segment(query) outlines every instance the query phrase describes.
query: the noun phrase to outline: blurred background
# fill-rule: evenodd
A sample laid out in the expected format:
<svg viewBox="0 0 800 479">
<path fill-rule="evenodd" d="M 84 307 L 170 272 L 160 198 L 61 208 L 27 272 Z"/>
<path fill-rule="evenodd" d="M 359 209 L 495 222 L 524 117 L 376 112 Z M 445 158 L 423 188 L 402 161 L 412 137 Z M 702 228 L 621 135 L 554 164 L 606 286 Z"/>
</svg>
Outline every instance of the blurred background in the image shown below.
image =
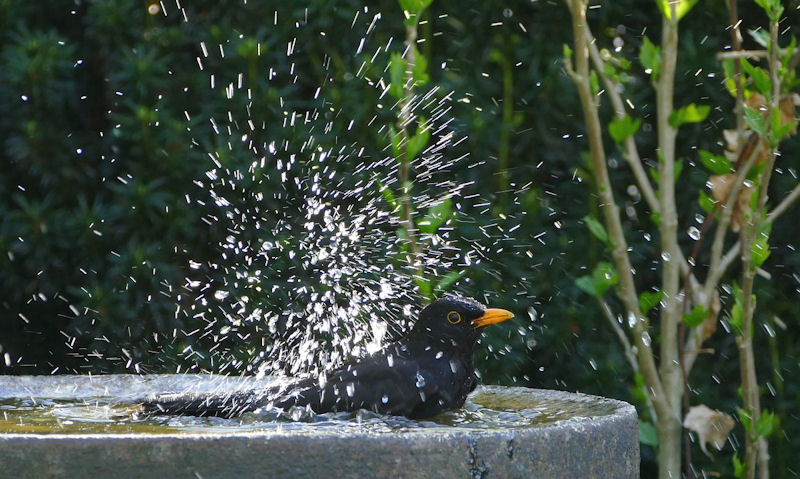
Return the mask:
<svg viewBox="0 0 800 479">
<path fill-rule="evenodd" d="M 178 9 L 173 1 L 0 1 L 0 374 L 219 372 L 307 372 L 320 354 L 297 363 L 288 345 L 346 344 L 356 349 L 401 332 L 423 302 L 412 274 L 397 256 L 403 241 L 386 192 L 399 191 L 388 132 L 397 119 L 396 103 L 384 93 L 390 52 L 402 52 L 405 30 L 401 8 L 392 1 L 222 2 L 195 0 Z M 476 354 L 483 382 L 600 394 L 640 404 L 630 371 L 594 300 L 574 285 L 604 254 L 604 246 L 589 234 L 582 217 L 597 214 L 577 94 L 562 65 L 562 46 L 573 42 L 567 7 L 556 1 L 435 0 L 420 23 L 418 48 L 428 61 L 429 80 L 417 113 L 435 120 L 436 131 L 414 175 L 413 196 L 419 214 L 447 219 L 426 238 L 426 274 L 441 277 L 459 271 L 440 287 L 516 312 L 513 324 L 488 330 Z M 798 477 L 789 452 L 798 448 L 799 360 L 800 255 L 795 252 L 796 225 L 790 220 L 774 224 L 768 264 L 771 280 L 758 280 L 757 346 L 764 405 L 781 417 L 781 431 L 770 442 L 777 477 Z M 723 130 L 733 125 L 732 99 L 721 83 L 721 67 L 715 55 L 729 43 L 724 2 L 705 2 L 682 21 L 675 104 L 697 101 L 713 106 L 707 122 L 682 128 L 678 148 L 687 165 L 681 179 L 688 193 L 680 198 L 681 229 L 688 228 L 699 210 L 695 194 L 708 176 L 689 166 L 696 149 L 720 150 Z M 590 22 L 602 46 L 617 49 L 635 62 L 644 32 L 657 39 L 661 19 L 649 1 L 614 1 L 590 10 Z M 707 344 L 719 354 L 701 356 L 693 372 L 692 393 L 717 409 L 733 411 L 739 403 L 735 338 L 721 328 Z M 657 280 L 648 213 L 618 152 L 608 157 L 642 291 Z M 654 152 L 654 101 L 645 78 L 632 78 L 631 96 L 642 119 L 640 152 Z M 782 147 L 786 165 L 773 183 L 783 192 L 796 182 L 797 141 Z M 767 24 L 763 13 L 748 4 L 739 7 L 747 29 Z M 787 34 L 798 29 L 796 2 L 787 2 Z M 323 358 L 333 363 L 343 360 L 341 347 Z M 645 473 L 653 451 L 644 447 Z M 341 325 L 349 311 L 356 326 Z"/>
</svg>

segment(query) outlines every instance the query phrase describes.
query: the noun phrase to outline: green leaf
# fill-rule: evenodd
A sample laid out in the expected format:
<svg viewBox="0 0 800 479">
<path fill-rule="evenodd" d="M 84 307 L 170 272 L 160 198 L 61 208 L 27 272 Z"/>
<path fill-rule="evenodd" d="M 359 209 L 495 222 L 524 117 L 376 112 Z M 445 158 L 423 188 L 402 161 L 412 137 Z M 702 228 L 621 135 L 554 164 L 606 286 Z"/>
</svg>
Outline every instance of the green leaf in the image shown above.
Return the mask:
<svg viewBox="0 0 800 479">
<path fill-rule="evenodd" d="M 445 224 L 453 216 L 452 201 L 449 197 L 441 202 L 429 208 L 427 214 L 422 218 L 417 221 L 417 226 L 420 232 L 424 234 L 433 234 L 437 232 L 441 226 Z"/>
<path fill-rule="evenodd" d="M 393 150 L 394 158 L 399 160 L 401 158 L 402 152 L 401 144 L 402 140 L 401 136 L 391 124 L 389 127 L 389 133 L 391 140 Z"/>
<path fill-rule="evenodd" d="M 593 95 L 598 95 L 600 91 L 599 79 L 596 71 L 595 70 L 591 70 L 589 75 L 590 79 L 590 84 L 591 90 Z"/>
<path fill-rule="evenodd" d="M 651 310 L 659 303 L 662 298 L 664 294 L 664 290 L 659 290 L 655 292 L 646 291 L 641 293 L 638 300 L 640 309 L 643 315 L 645 315 Z"/>
<path fill-rule="evenodd" d="M 756 43 L 765 49 L 769 49 L 770 36 L 769 31 L 762 28 L 756 29 L 758 30 L 748 29 L 749 36 L 750 35 Z"/>
<path fill-rule="evenodd" d="M 613 266 L 609 263 L 605 262 L 600 262 L 595 268 L 590 276 L 582 276 L 576 280 L 576 284 L 580 289 L 589 294 L 596 297 L 602 297 L 607 290 L 618 283 L 619 278 Z"/>
<path fill-rule="evenodd" d="M 428 62 L 425 56 L 414 45 L 413 47 L 415 54 L 415 62 L 413 67 L 412 74 L 415 86 L 422 86 L 429 82 L 429 76 L 427 72 L 428 66 Z"/>
<path fill-rule="evenodd" d="M 683 315 L 682 320 L 685 325 L 690 328 L 696 327 L 702 324 L 709 314 L 708 310 L 706 310 L 703 306 L 699 305 L 693 308 L 689 313 Z"/>
<path fill-rule="evenodd" d="M 707 213 L 712 211 L 716 203 L 704 190 L 700 190 L 699 194 L 698 203 L 701 208 Z"/>
<path fill-rule="evenodd" d="M 653 424 L 649 422 L 645 422 L 640 420 L 639 423 L 639 439 L 641 443 L 650 446 L 654 448 L 658 446 L 658 436 L 657 431 Z"/>
<path fill-rule="evenodd" d="M 782 117 L 779 107 L 771 110 L 769 118 L 770 122 L 771 136 L 774 137 L 775 144 L 771 146 L 776 146 L 780 141 L 793 130 L 798 121 L 794 120 L 782 125 Z"/>
<path fill-rule="evenodd" d="M 425 118 L 421 117 L 419 120 L 419 125 L 416 134 L 408 138 L 406 146 L 406 161 L 413 161 L 424 149 L 428 144 L 430 137 L 430 126 L 425 124 Z"/>
<path fill-rule="evenodd" d="M 776 417 L 771 411 L 764 410 L 756 422 L 755 427 L 755 431 L 757 436 L 767 438 L 773 433 L 776 428 L 778 421 Z"/>
<path fill-rule="evenodd" d="M 739 419 L 742 424 L 745 431 L 749 431 L 752 420 L 752 415 L 750 411 L 742 408 L 737 408 L 737 414 Z M 741 390 L 739 395 L 741 396 Z"/>
<path fill-rule="evenodd" d="M 769 242 L 769 237 L 771 230 L 771 224 L 764 221 L 762 221 L 751 248 L 751 256 L 754 267 L 760 267 L 770 255 Z"/>
<path fill-rule="evenodd" d="M 393 52 L 390 59 L 389 69 L 390 77 L 390 84 L 389 93 L 395 98 L 400 99 L 405 96 L 404 79 L 406 64 L 405 60 L 401 54 L 397 52 Z"/>
<path fill-rule="evenodd" d="M 641 119 L 634 119 L 627 115 L 621 118 L 616 118 L 609 123 L 609 133 L 616 143 L 622 143 L 628 138 L 634 135 L 638 130 L 641 124 Z"/>
<path fill-rule="evenodd" d="M 656 226 L 660 226 L 660 212 L 655 212 L 655 211 L 650 213 L 649 217 L 652 223 Z"/>
<path fill-rule="evenodd" d="M 699 0 L 657 0 L 658 7 L 664 17 L 671 20 L 672 14 L 672 6 L 674 3 L 677 19 L 679 20 L 683 18 L 694 6 Z"/>
<path fill-rule="evenodd" d="M 591 233 L 598 239 L 602 242 L 607 245 L 609 244 L 609 237 L 603 225 L 597 220 L 592 217 L 587 215 L 583 217 L 583 219 Z"/>
<path fill-rule="evenodd" d="M 398 0 L 399 4 L 403 10 L 413 14 L 418 14 L 425 10 L 429 6 L 430 6 L 433 0 Z"/>
<path fill-rule="evenodd" d="M 760 6 L 771 20 L 775 21 L 779 20 L 783 12 L 783 7 L 780 2 L 780 0 L 755 0 L 755 3 Z"/>
<path fill-rule="evenodd" d="M 679 159 L 674 163 L 674 167 L 673 171 L 674 181 L 678 182 L 677 181 L 681 174 L 683 169 L 683 165 L 684 165 L 683 159 Z"/>
<path fill-rule="evenodd" d="M 655 168 L 650 168 L 648 171 L 653 180 L 658 185 L 660 176 L 657 169 Z"/>
<path fill-rule="evenodd" d="M 566 61 L 570 61 L 572 57 L 573 53 L 573 51 L 568 44 L 564 43 L 562 47 L 562 54 L 564 58 Z"/>
<path fill-rule="evenodd" d="M 405 24 L 411 26 L 417 22 L 419 17 L 426 8 L 431 4 L 433 0 L 397 0 L 400 6 L 406 14 Z"/>
<path fill-rule="evenodd" d="M 771 98 L 771 82 L 768 75 L 765 70 L 759 67 L 752 66 L 749 62 L 742 62 L 743 69 L 747 75 L 751 78 L 756 89 L 760 93 L 768 100 Z"/>
<path fill-rule="evenodd" d="M 655 45 L 645 36 L 640 50 L 639 57 L 640 62 L 645 69 L 646 72 L 651 74 L 652 80 L 653 82 L 657 82 L 660 70 L 661 62 L 661 54 L 660 47 Z"/>
<path fill-rule="evenodd" d="M 766 130 L 766 124 L 761 112 L 755 109 L 749 107 L 745 105 L 744 108 L 744 118 L 746 123 L 750 128 L 761 136 L 765 136 Z"/>
<path fill-rule="evenodd" d="M 737 97 L 737 84 L 735 78 L 735 74 L 734 59 L 726 59 L 722 61 L 723 70 L 725 75 L 724 85 L 732 97 Z M 742 59 L 742 63 L 746 63 L 746 60 Z"/>
<path fill-rule="evenodd" d="M 733 165 L 727 158 L 721 155 L 716 155 L 706 150 L 699 150 L 701 162 L 708 170 L 717 175 L 722 175 L 730 173 L 733 171 Z"/>
<path fill-rule="evenodd" d="M 740 479 L 744 477 L 745 473 L 745 463 L 739 459 L 738 454 L 734 453 L 732 457 L 732 461 L 734 472 L 734 478 Z"/>
<path fill-rule="evenodd" d="M 463 277 L 466 271 L 465 269 L 460 271 L 451 271 L 440 278 L 435 287 L 434 292 L 436 296 L 440 295 L 441 293 L 445 291 L 457 281 Z"/>
<path fill-rule="evenodd" d="M 617 284 L 619 279 L 617 272 L 611 264 L 606 262 L 600 262 L 595 268 L 592 274 L 598 296 L 602 296 L 607 289 Z"/>
<path fill-rule="evenodd" d="M 677 128 L 682 125 L 688 123 L 694 123 L 701 122 L 706 119 L 710 111 L 710 106 L 706 105 L 697 105 L 694 103 L 690 103 L 690 104 L 673 111 L 669 117 L 669 123 L 673 128 Z"/>
<path fill-rule="evenodd" d="M 791 60 L 794 55 L 797 45 L 797 41 L 796 36 L 792 35 L 789 45 L 784 49 L 785 53 L 781 60 L 781 64 L 784 69 L 787 69 L 789 64 Z"/>
<path fill-rule="evenodd" d="M 432 288 L 431 283 L 428 279 L 422 278 L 418 276 L 414 276 L 414 281 L 417 286 L 419 290 L 420 295 L 424 298 L 431 299 L 432 297 Z"/>
<path fill-rule="evenodd" d="M 597 296 L 597 289 L 594 282 L 593 278 L 589 275 L 585 275 L 576 279 L 575 283 L 577 287 L 588 294 L 593 296 Z"/>
<path fill-rule="evenodd" d="M 384 199 L 391 207 L 393 212 L 398 211 L 400 206 L 395 197 L 391 189 L 386 185 L 385 185 L 379 181 L 378 183 L 379 189 Z"/>
</svg>

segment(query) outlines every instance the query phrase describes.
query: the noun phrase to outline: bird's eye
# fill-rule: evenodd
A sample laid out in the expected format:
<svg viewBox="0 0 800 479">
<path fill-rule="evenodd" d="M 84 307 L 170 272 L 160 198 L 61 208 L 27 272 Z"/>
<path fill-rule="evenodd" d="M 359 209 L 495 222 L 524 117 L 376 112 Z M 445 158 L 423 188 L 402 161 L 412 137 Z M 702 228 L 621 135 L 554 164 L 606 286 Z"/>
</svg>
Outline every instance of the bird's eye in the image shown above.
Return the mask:
<svg viewBox="0 0 800 479">
<path fill-rule="evenodd" d="M 462 319 L 460 314 L 459 313 L 455 311 L 451 311 L 446 316 L 448 321 L 452 324 L 456 324 L 460 323 Z"/>
</svg>

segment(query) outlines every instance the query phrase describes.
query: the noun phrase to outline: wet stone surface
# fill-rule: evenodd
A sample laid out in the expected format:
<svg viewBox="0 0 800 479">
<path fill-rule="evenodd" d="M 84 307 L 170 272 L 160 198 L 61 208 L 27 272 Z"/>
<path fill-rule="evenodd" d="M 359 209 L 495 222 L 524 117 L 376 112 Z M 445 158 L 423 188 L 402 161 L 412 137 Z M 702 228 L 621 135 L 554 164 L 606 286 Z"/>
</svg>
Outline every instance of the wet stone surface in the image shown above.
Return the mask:
<svg viewBox="0 0 800 479">
<path fill-rule="evenodd" d="M 58 477 L 101 476 L 113 473 L 115 477 L 171 476 L 178 477 L 310 477 L 335 475 L 353 477 L 638 477 L 638 427 L 634 408 L 626 403 L 592 396 L 523 388 L 481 386 L 472 394 L 463 408 L 423 421 L 377 415 L 369 412 L 314 414 L 304 410 L 255 412 L 234 419 L 169 416 L 144 417 L 139 414 L 139 402 L 152 393 L 233 391 L 275 384 L 273 379 L 235 378 L 185 375 L 111 376 L 0 376 L 0 461 L 14 477 Z"/>
</svg>

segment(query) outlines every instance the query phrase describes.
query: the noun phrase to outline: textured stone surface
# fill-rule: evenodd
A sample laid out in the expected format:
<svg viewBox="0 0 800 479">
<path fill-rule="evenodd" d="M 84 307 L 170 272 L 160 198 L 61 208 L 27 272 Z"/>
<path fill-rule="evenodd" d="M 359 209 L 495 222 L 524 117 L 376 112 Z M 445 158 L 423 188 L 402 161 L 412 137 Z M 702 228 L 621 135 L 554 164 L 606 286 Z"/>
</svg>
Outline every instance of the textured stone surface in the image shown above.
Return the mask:
<svg viewBox="0 0 800 479">
<path fill-rule="evenodd" d="M 553 391 L 513 388 L 515 397 L 529 395 L 532 405 L 541 400 L 567 397 L 611 405 L 611 413 L 600 417 L 580 417 L 524 428 L 478 430 L 449 427 L 376 433 L 342 432 L 336 430 L 230 433 L 163 435 L 62 435 L 0 434 L 0 476 L 26 478 L 65 477 L 109 477 L 117 479 L 141 477 L 193 478 L 305 477 L 388 477 L 453 478 L 468 477 L 497 478 L 526 477 L 538 478 L 638 478 L 639 454 L 637 417 L 633 407 L 623 402 Z"/>
</svg>

